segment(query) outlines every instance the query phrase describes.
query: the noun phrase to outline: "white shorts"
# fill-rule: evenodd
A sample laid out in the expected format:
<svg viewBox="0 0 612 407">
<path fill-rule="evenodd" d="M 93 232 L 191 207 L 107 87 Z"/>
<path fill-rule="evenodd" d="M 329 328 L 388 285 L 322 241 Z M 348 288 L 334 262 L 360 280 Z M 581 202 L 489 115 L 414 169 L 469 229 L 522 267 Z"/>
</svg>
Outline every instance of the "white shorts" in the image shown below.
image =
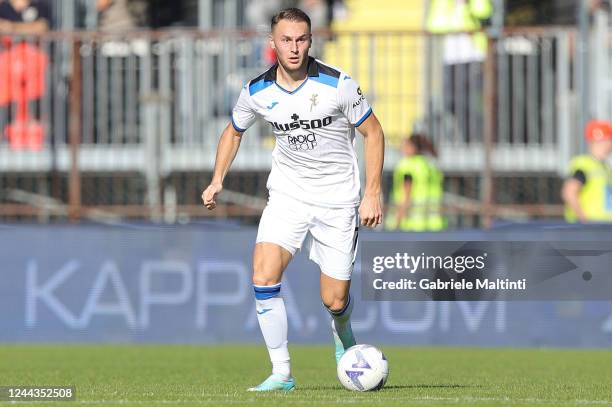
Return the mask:
<svg viewBox="0 0 612 407">
<path fill-rule="evenodd" d="M 267 242 L 276 244 L 284 248 L 293 255 L 300 249 L 306 239 L 305 247 L 308 251 L 310 259 L 319 265 L 321 272 L 333 278 L 340 280 L 350 280 L 357 249 L 358 227 L 358 212 L 356 207 L 350 208 L 328 208 L 310 205 L 281 194 L 276 193 L 271 195 L 261 217 L 256 242 Z"/>
</svg>

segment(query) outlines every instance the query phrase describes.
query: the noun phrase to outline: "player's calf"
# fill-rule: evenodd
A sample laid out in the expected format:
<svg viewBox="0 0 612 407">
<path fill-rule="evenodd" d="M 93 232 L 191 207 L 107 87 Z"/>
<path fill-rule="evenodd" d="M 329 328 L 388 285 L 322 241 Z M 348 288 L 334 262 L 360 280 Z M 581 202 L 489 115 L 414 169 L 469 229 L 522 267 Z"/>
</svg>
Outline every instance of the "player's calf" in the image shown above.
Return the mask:
<svg viewBox="0 0 612 407">
<path fill-rule="evenodd" d="M 257 317 L 269 354 L 273 369 L 271 373 L 283 376 L 287 378 L 291 377 L 290 366 L 290 360 L 287 343 L 287 332 L 288 328 L 286 311 L 283 299 L 280 295 L 281 287 L 281 283 L 273 285 L 265 286 L 254 285 L 254 289 Z"/>
<path fill-rule="evenodd" d="M 331 317 L 331 323 L 335 346 L 335 353 L 336 361 L 338 362 L 345 351 L 347 349 L 355 345 L 356 343 L 352 329 L 350 319 L 353 307 L 353 301 L 350 295 L 348 295 L 346 300 L 341 308 L 337 307 L 332 308 L 325 304 L 328 311 Z M 337 305 L 336 303 L 332 303 L 332 305 Z M 339 301 L 340 305 L 343 301 Z"/>
</svg>

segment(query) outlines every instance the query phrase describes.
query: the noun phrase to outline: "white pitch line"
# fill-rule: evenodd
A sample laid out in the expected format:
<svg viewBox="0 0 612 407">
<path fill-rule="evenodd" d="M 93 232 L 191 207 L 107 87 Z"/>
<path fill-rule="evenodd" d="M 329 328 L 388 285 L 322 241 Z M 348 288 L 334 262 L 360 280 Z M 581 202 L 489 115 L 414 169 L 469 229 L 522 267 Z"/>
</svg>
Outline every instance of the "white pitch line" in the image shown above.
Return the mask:
<svg viewBox="0 0 612 407">
<path fill-rule="evenodd" d="M 612 401 L 608 400 L 588 400 L 584 399 L 570 400 L 545 399 L 533 398 L 509 398 L 487 397 L 384 397 L 380 398 L 366 397 L 339 398 L 335 400 L 328 399 L 293 399 L 295 393 L 284 396 L 287 403 L 327 403 L 334 402 L 342 404 L 352 404 L 366 401 L 370 403 L 384 403 L 388 401 L 442 402 L 461 403 L 496 402 L 505 402 L 510 404 L 517 403 L 531 403 L 535 404 L 544 403 L 553 403 L 557 405 L 612 405 Z M 215 398 L 217 399 L 187 400 L 178 399 L 173 400 L 76 400 L 76 404 L 166 404 L 170 405 L 191 404 L 238 404 L 264 400 L 261 398 L 253 398 L 237 400 L 233 399 Z"/>
</svg>

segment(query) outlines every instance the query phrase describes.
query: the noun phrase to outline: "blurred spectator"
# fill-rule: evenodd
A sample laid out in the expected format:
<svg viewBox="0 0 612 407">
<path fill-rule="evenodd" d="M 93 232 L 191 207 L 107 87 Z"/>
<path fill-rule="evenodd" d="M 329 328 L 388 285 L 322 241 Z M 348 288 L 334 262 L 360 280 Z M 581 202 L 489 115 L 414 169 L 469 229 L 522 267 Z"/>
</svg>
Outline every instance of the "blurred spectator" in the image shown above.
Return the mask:
<svg viewBox="0 0 612 407">
<path fill-rule="evenodd" d="M 0 0 L 0 33 L 37 34 L 43 33 L 48 31 L 51 25 L 51 13 L 48 5 L 45 1 L 39 0 Z"/>
<path fill-rule="evenodd" d="M 328 19 L 330 25 L 334 21 L 341 21 L 346 19 L 348 15 L 348 11 L 346 5 L 343 0 L 328 0 Z"/>
<path fill-rule="evenodd" d="M 483 86 L 482 74 L 483 64 L 487 50 L 487 38 L 485 34 L 479 31 L 483 23 L 491 18 L 493 11 L 491 0 L 431 0 L 426 23 L 427 31 L 436 34 L 446 34 L 442 39 L 444 48 L 443 61 L 444 101 L 445 107 L 442 118 L 443 123 L 452 123 L 453 129 L 446 129 L 448 133 L 453 133 L 462 141 L 467 142 L 481 137 L 483 126 L 483 107 L 480 98 Z"/>
<path fill-rule="evenodd" d="M 185 10 L 182 8 L 186 1 L 166 0 L 146 0 L 148 7 L 148 18 L 150 19 L 147 25 L 154 29 L 170 27 L 179 27 L 187 25 L 187 21 L 191 21 L 195 24 L 197 24 L 197 19 L 183 13 Z M 197 9 L 191 9 L 191 14 L 197 14 Z M 214 1 L 211 3 L 222 4 L 225 2 L 223 1 Z M 129 0 L 129 2 L 136 1 L 138 0 Z"/>
<path fill-rule="evenodd" d="M 270 21 L 273 15 L 285 6 L 285 2 L 281 0 L 248 0 L 246 6 L 245 15 L 246 13 L 246 21 L 249 26 L 258 31 L 267 32 L 270 30 Z"/>
<path fill-rule="evenodd" d="M 481 29 L 483 21 L 487 21 L 492 16 L 493 8 L 490 0 L 431 0 L 426 23 L 428 32 L 439 34 L 454 34 L 445 36 L 444 59 L 446 64 L 459 64 L 477 61 L 483 61 L 486 53 L 486 36 L 480 33 L 472 34 L 465 34 L 466 32 L 477 31 Z"/>
<path fill-rule="evenodd" d="M 610 11 L 611 0 L 541 0 L 537 1 L 529 0 L 507 0 L 505 3 L 505 25 L 512 26 L 547 25 L 576 25 L 579 12 L 580 1 L 584 1 L 587 5 L 590 15 L 599 10 Z"/>
<path fill-rule="evenodd" d="M 328 18 L 328 6 L 326 2 L 322 0 L 301 0 L 298 4 L 298 8 L 304 11 L 311 19 L 311 23 L 312 31 L 316 31 L 318 30 L 327 28 L 329 23 Z"/>
<path fill-rule="evenodd" d="M 273 15 L 283 8 L 292 7 L 296 7 L 304 11 L 310 17 L 312 30 L 323 29 L 328 27 L 333 13 L 336 12 L 340 14 L 343 9 L 343 3 L 338 0 L 272 0 L 246 0 L 246 7 L 245 11 L 246 21 L 249 26 L 259 31 L 266 32 L 270 31 L 270 20 Z"/>
<path fill-rule="evenodd" d="M 99 15 L 98 22 L 98 28 L 102 31 L 112 32 L 130 31 L 147 25 L 147 0 L 97 0 L 96 5 Z"/>
<path fill-rule="evenodd" d="M 610 12 L 612 8 L 612 0 L 589 0 L 589 10 L 591 14 L 601 10 L 602 11 L 606 12 Z"/>
<path fill-rule="evenodd" d="M 612 167 L 605 161 L 612 153 L 612 123 L 605 121 L 592 121 L 587 124 L 584 135 L 588 145 L 589 154 L 575 157 L 570 163 L 570 178 L 564 182 L 562 192 L 562 197 L 566 205 L 565 217 L 568 222 L 612 222 Z"/>
<path fill-rule="evenodd" d="M 386 219 L 386 228 L 391 230 L 414 231 L 438 231 L 445 228 L 445 221 L 441 213 L 443 194 L 443 174 L 438 168 L 434 160 L 437 156 L 437 152 L 429 139 L 422 134 L 414 134 L 402 141 L 401 149 L 403 157 L 395 167 L 393 175 L 393 184 L 391 194 L 391 210 Z"/>
<path fill-rule="evenodd" d="M 44 141 L 44 126 L 36 120 L 29 107 L 30 102 L 43 97 L 45 93 L 45 77 L 48 64 L 48 55 L 36 45 L 26 41 L 14 41 L 12 37 L 7 36 L 2 39 L 3 46 L 0 56 L 0 106 L 6 106 L 11 117 L 11 122 L 0 130 L 8 140 L 12 149 L 25 149 L 38 150 L 42 149 Z M 51 25 L 51 13 L 47 3 L 40 0 L 5 0 L 0 2 L 0 33 L 25 35 L 30 34 L 41 34 L 47 32 Z"/>
</svg>

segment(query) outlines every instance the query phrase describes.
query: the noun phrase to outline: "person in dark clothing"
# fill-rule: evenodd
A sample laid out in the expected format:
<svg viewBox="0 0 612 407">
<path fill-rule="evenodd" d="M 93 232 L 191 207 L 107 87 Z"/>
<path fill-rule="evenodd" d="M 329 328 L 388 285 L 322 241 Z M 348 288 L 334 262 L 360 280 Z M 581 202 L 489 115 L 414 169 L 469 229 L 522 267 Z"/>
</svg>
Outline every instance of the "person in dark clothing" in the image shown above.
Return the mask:
<svg viewBox="0 0 612 407">
<path fill-rule="evenodd" d="M 45 1 L 37 0 L 6 0 L 0 2 L 0 33 L 25 34 L 39 34 L 49 31 L 51 24 L 51 14 L 49 6 Z"/>
</svg>

